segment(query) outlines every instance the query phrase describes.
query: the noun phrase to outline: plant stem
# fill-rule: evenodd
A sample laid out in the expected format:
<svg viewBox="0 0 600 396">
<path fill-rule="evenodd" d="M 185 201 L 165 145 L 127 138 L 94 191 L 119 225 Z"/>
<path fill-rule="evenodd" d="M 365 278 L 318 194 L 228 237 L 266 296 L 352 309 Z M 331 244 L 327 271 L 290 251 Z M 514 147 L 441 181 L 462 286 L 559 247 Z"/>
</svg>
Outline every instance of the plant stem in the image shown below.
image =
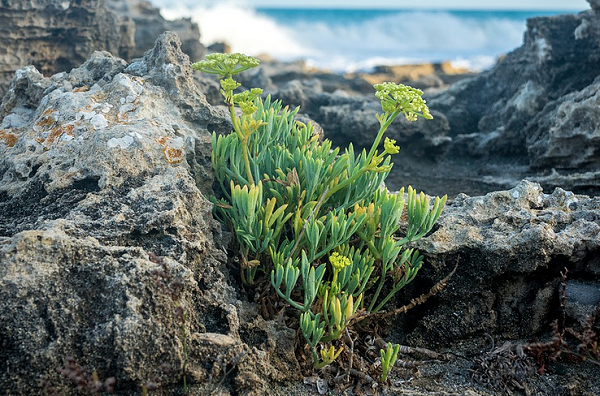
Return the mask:
<svg viewBox="0 0 600 396">
<path fill-rule="evenodd" d="M 242 143 L 243 151 L 243 157 L 247 175 L 250 185 L 256 185 L 251 171 L 249 160 L 248 140 L 249 136 L 244 135 L 243 131 L 242 131 L 237 118 L 235 114 L 235 107 L 233 101 L 233 90 L 227 92 L 226 103 L 228 107 L 234 130 L 238 137 Z"/>
<path fill-rule="evenodd" d="M 397 291 L 395 286 L 392 290 L 372 312 L 377 312 L 382 309 L 385 304 L 402 288 L 398 288 Z"/>
<path fill-rule="evenodd" d="M 231 98 L 233 97 L 233 91 L 229 91 L 231 92 L 227 92 L 226 104 L 227 104 L 229 110 L 230 118 L 232 122 L 234 130 L 240 140 L 243 140 L 243 135 L 236 116 L 235 113 L 235 107 L 233 103 Z"/>
<path fill-rule="evenodd" d="M 337 184 L 334 188 L 331 189 L 325 197 L 325 201 L 329 199 L 332 196 L 338 191 L 344 188 L 349 185 L 355 181 L 366 172 L 369 168 L 370 163 L 369 161 L 366 165 L 353 175 L 351 178 L 347 179 L 341 183 Z"/>
<path fill-rule="evenodd" d="M 382 261 L 382 271 L 377 290 L 376 291 L 369 306 L 368 311 L 374 313 L 373 308 L 376 302 L 385 282 L 386 273 L 387 273 L 384 263 Z"/>
<path fill-rule="evenodd" d="M 248 179 L 251 185 L 255 185 L 254 179 L 252 173 L 250 166 L 249 159 L 248 139 L 248 135 L 242 140 L 243 152 L 243 157 Z"/>
<path fill-rule="evenodd" d="M 384 133 L 388 128 L 394 120 L 400 113 L 400 111 L 393 111 L 395 112 L 391 113 L 386 122 L 380 126 L 380 129 L 369 152 L 368 157 L 369 161 L 372 159 Z"/>
<path fill-rule="evenodd" d="M 285 295 L 279 288 L 275 288 L 275 290 L 280 297 L 294 308 L 302 312 L 304 312 L 308 310 L 308 309 L 292 300 Z"/>
<path fill-rule="evenodd" d="M 313 359 L 313 367 L 318 370 L 319 369 L 323 367 L 324 366 L 320 366 L 319 360 L 318 358 L 318 354 L 315 347 L 311 347 L 312 351 Z"/>
</svg>

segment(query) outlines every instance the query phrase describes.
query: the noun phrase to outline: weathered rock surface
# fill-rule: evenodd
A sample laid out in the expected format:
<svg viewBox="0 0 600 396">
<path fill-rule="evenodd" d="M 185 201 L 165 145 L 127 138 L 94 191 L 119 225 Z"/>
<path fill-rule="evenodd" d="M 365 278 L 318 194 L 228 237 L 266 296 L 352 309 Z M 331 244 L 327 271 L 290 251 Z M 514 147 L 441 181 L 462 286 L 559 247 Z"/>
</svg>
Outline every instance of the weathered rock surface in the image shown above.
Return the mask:
<svg viewBox="0 0 600 396">
<path fill-rule="evenodd" d="M 565 302 L 565 306 L 566 314 L 575 319 L 582 324 L 591 317 L 595 315 L 600 315 L 600 282 L 596 281 L 566 280 L 565 283 L 565 293 L 568 297 Z"/>
<path fill-rule="evenodd" d="M 478 338 L 486 334 L 505 339 L 529 339 L 533 336 L 550 330 L 549 323 L 560 316 L 559 289 L 561 278 L 560 272 L 567 268 L 570 282 L 599 278 L 600 269 L 600 198 L 576 195 L 558 188 L 546 195 L 538 184 L 524 181 L 511 190 L 494 192 L 482 197 L 459 195 L 445 211 L 438 223 L 439 228 L 427 239 L 419 243 L 419 248 L 427 255 L 428 267 L 422 271 L 423 281 L 430 284 L 442 278 L 458 263 L 458 270 L 434 303 L 423 310 L 415 328 L 410 332 L 409 340 L 418 345 L 451 345 L 458 339 Z"/>
<path fill-rule="evenodd" d="M 23 0 L 7 0 L 0 3 L 0 98 L 5 94 L 9 83 L 13 78 L 16 70 L 29 65 L 34 65 L 43 75 L 48 76 L 78 67 L 86 61 L 94 51 L 107 51 L 127 60 L 141 56 L 143 52 L 151 48 L 157 36 L 167 30 L 175 31 L 182 35 L 184 43 L 183 50 L 195 59 L 200 59 L 206 50 L 198 41 L 200 36 L 197 26 L 189 20 L 167 21 L 160 15 L 159 10 L 142 0 L 45 0 L 41 1 Z"/>
<path fill-rule="evenodd" d="M 105 52 L 97 52 L 79 68 L 47 78 L 31 67 L 19 70 L 1 110 L 0 175 L 0 390 L 7 395 L 42 394 L 42 387 L 62 395 L 79 394 L 74 385 L 58 372 L 69 358 L 90 375 L 95 371 L 100 379 L 115 378 L 117 394 L 140 394 L 142 384 L 159 383 L 165 394 L 175 394 L 174 386 L 181 390 L 182 365 L 185 359 L 188 383 L 203 384 L 206 393 L 263 394 L 269 381 L 274 383 L 292 378 L 299 372 L 294 354 L 295 332 L 256 317 L 256 310 L 239 300 L 227 271 L 220 227 L 212 217 L 207 195 L 211 193 L 210 130 L 225 132 L 230 128 L 226 114 L 209 106 L 195 87 L 188 57 L 181 52 L 178 37 L 170 32 L 161 36 L 152 50 L 130 64 Z M 233 368 L 223 389 L 218 382 Z"/>
<path fill-rule="evenodd" d="M 40 72 L 46 75 L 50 75 L 76 67 L 84 63 L 94 50 L 105 50 L 117 54 L 122 53 L 125 57 L 129 56 L 133 48 L 133 43 L 127 41 L 120 31 L 116 16 L 107 9 L 103 0 L 83 0 L 73 1 L 51 0 L 38 1 L 28 0 L 9 0 L 2 2 L 0 8 L 0 46 L 2 50 L 0 58 L 0 96 L 3 96 L 9 83 L 12 79 L 16 70 L 28 65 L 35 65 Z"/>
</svg>

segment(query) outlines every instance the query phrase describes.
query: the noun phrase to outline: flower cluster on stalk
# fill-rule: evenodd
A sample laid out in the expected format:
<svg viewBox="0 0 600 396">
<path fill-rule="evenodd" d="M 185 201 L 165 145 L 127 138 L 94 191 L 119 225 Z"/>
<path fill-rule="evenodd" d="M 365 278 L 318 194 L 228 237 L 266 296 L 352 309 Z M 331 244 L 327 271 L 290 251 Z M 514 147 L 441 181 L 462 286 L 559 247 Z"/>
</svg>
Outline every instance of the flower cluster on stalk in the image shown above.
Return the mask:
<svg viewBox="0 0 600 396">
<path fill-rule="evenodd" d="M 433 118 L 429 111 L 425 101 L 422 97 L 423 92 L 421 90 L 401 84 L 396 84 L 392 82 L 385 82 L 383 83 L 374 85 L 376 97 L 381 100 L 382 108 L 384 112 L 389 113 L 400 112 L 410 121 L 416 121 L 419 116 L 429 120 Z"/>
</svg>

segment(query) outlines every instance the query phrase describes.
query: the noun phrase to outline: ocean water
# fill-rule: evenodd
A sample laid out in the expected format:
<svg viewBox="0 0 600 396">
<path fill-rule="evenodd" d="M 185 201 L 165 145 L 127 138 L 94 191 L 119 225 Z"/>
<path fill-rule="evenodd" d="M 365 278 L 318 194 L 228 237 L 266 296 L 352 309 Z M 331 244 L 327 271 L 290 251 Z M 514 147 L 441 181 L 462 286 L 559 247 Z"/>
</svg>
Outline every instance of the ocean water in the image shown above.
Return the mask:
<svg viewBox="0 0 600 396">
<path fill-rule="evenodd" d="M 303 59 L 313 66 L 338 72 L 367 71 L 378 65 L 386 65 L 449 61 L 458 67 L 463 67 L 476 71 L 484 70 L 493 66 L 498 57 L 521 45 L 527 17 L 548 16 L 574 11 L 495 11 L 439 10 L 323 9 L 255 8 L 234 3 L 219 2 L 211 6 L 197 6 L 177 0 L 152 0 L 166 19 L 188 17 L 199 24 L 202 36 L 201 41 L 206 45 L 219 41 L 224 41 L 231 45 L 233 52 L 241 52 L 251 55 L 267 54 L 277 59 L 287 61 Z"/>
</svg>

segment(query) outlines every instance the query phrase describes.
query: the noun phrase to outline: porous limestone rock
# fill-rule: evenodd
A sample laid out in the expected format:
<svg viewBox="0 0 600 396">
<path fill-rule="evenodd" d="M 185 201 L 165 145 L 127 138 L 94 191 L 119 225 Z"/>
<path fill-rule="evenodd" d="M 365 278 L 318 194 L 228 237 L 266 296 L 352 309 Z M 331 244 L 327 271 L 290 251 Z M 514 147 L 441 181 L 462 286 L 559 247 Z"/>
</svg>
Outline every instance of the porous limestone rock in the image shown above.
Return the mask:
<svg viewBox="0 0 600 396">
<path fill-rule="evenodd" d="M 172 395 L 182 389 L 182 364 L 190 387 L 206 394 L 262 394 L 268 383 L 296 378 L 299 371 L 293 348 L 295 332 L 255 318 L 256 309 L 238 299 L 235 282 L 228 274 L 220 225 L 212 218 L 210 151 L 210 130 L 225 133 L 231 129 L 226 113 L 209 106 L 194 84 L 189 58 L 181 52 L 179 38 L 171 32 L 160 36 L 154 48 L 130 64 L 105 52 L 96 52 L 80 68 L 45 79 L 33 66 L 19 70 L 1 108 L 0 135 L 0 388 L 3 394 L 18 395 L 47 394 L 74 395 L 79 393 L 67 374 L 95 372 L 101 381 L 114 377 L 116 394 L 141 394 L 141 386 L 158 384 L 163 395 Z M 227 375 L 226 387 L 219 385 Z"/>
<path fill-rule="evenodd" d="M 600 106 L 600 77 L 582 90 L 565 95 L 551 104 L 547 105 L 535 115 L 531 124 L 526 127 L 524 131 L 527 137 L 527 147 L 531 166 L 539 169 L 556 168 L 576 170 L 580 173 L 585 170 L 596 171 L 600 170 L 600 116 L 598 110 Z"/>
<path fill-rule="evenodd" d="M 452 136 L 476 133 L 482 136 L 475 136 L 480 142 L 473 150 L 473 154 L 490 157 L 526 155 L 525 135 L 521 131 L 533 122 L 535 114 L 549 104 L 567 94 L 579 91 L 592 84 L 598 74 L 596 63 L 600 56 L 600 42 L 595 34 L 580 35 L 576 37 L 575 32 L 582 23 L 600 24 L 592 10 L 577 15 L 573 14 L 528 19 L 523 45 L 499 60 L 494 68 L 470 79 L 464 80 L 440 95 L 431 97 L 429 103 L 447 116 L 450 123 Z"/>
<path fill-rule="evenodd" d="M 494 192 L 480 197 L 459 196 L 445 210 L 434 233 L 417 245 L 426 256 L 427 264 L 419 274 L 421 292 L 445 276 L 458 263 L 458 269 L 445 288 L 429 305 L 425 304 L 416 327 L 410 331 L 409 340 L 417 345 L 451 345 L 461 339 L 482 337 L 486 333 L 499 338 L 526 339 L 550 330 L 549 323 L 560 315 L 559 290 L 562 270 L 568 268 L 568 280 L 598 279 L 600 271 L 600 198 L 577 195 L 559 188 L 546 195 L 539 184 L 523 181 L 511 190 Z"/>
</svg>

